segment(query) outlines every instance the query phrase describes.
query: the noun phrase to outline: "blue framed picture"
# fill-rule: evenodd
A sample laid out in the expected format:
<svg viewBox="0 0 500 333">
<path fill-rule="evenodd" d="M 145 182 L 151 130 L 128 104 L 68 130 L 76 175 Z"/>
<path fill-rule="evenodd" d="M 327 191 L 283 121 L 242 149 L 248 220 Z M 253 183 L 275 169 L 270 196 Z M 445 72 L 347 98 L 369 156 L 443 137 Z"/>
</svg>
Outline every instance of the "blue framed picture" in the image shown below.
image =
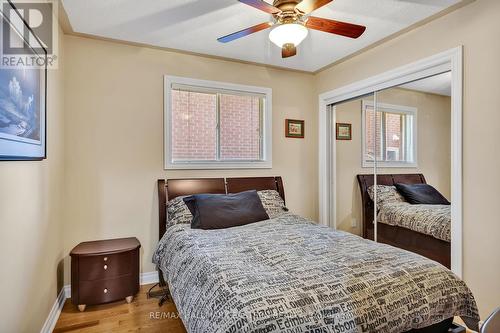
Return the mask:
<svg viewBox="0 0 500 333">
<path fill-rule="evenodd" d="M 2 28 L 2 37 L 0 41 L 2 49 L 2 58 L 17 59 L 14 62 L 10 61 L 10 65 L 5 65 L 3 61 L 0 70 L 0 160 L 41 160 L 46 158 L 46 105 L 47 83 L 47 51 L 17 10 L 14 4 L 9 1 L 1 8 Z M 20 42 L 25 52 L 21 55 L 9 54 L 8 50 L 10 43 L 19 46 Z"/>
</svg>

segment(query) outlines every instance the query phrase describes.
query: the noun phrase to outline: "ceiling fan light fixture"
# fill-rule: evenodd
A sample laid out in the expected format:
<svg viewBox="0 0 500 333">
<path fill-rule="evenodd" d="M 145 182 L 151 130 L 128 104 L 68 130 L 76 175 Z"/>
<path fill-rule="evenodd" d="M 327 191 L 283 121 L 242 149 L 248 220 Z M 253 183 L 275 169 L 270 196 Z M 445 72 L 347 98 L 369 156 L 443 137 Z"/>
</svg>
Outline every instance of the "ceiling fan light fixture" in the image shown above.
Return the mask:
<svg viewBox="0 0 500 333">
<path fill-rule="evenodd" d="M 281 48 L 286 44 L 292 44 L 298 46 L 308 35 L 308 29 L 304 25 L 297 23 L 286 23 L 278 25 L 273 29 L 272 29 L 269 35 L 269 39 L 276 45 Z"/>
</svg>

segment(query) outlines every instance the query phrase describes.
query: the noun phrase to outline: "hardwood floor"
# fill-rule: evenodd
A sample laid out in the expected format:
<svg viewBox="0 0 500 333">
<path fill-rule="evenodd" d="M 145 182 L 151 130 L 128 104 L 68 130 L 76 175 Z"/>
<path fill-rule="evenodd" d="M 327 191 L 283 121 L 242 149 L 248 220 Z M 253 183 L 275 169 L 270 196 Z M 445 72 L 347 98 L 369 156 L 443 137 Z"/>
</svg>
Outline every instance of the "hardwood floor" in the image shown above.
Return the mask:
<svg viewBox="0 0 500 333">
<path fill-rule="evenodd" d="M 85 312 L 81 312 L 72 304 L 70 299 L 67 299 L 64 306 L 53 333 L 68 332 L 90 333 L 109 332 L 157 332 L 184 333 L 186 331 L 181 320 L 178 316 L 177 310 L 173 302 L 169 301 L 165 302 L 162 307 L 158 307 L 158 299 L 154 298 L 148 299 L 146 293 L 152 285 L 143 285 L 139 293 L 130 305 L 124 301 L 95 306 L 88 306 Z"/>
<path fill-rule="evenodd" d="M 186 331 L 180 318 L 174 303 L 170 301 L 165 302 L 162 307 L 158 307 L 158 299 L 154 298 L 148 299 L 146 293 L 152 285 L 143 285 L 139 293 L 130 305 L 124 301 L 95 306 L 88 306 L 85 312 L 81 312 L 72 304 L 70 298 L 66 301 L 53 333 L 69 332 L 73 333 L 128 332 L 154 332 L 185 333 Z M 455 318 L 455 322 L 461 322 L 460 318 Z M 467 333 L 472 333 L 472 331 L 467 330 Z"/>
</svg>

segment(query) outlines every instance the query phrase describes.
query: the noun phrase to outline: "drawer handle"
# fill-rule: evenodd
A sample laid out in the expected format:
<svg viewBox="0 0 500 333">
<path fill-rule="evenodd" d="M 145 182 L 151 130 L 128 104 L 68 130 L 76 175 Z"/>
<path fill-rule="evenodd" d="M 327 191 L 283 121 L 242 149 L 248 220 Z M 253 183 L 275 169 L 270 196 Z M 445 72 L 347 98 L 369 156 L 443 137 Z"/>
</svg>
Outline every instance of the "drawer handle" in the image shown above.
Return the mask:
<svg viewBox="0 0 500 333">
<path fill-rule="evenodd" d="M 107 270 L 108 266 L 106 265 L 104 265 L 104 270 Z"/>
<path fill-rule="evenodd" d="M 105 262 L 108 261 L 108 257 L 104 257 L 103 259 Z"/>
<path fill-rule="evenodd" d="M 106 287 L 103 292 L 106 294 L 108 293 L 108 289 Z"/>
</svg>

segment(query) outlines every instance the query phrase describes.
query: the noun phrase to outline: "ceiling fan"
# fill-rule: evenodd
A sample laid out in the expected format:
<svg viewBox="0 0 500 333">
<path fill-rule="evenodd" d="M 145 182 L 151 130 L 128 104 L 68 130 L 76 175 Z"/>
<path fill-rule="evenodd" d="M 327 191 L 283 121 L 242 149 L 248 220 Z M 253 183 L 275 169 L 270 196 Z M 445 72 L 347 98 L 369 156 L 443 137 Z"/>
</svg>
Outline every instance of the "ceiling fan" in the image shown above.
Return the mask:
<svg viewBox="0 0 500 333">
<path fill-rule="evenodd" d="M 274 0 L 272 5 L 262 0 L 237 0 L 240 2 L 258 9 L 273 15 L 275 21 L 262 23 L 225 36 L 217 39 L 219 42 L 226 43 L 251 34 L 274 26 L 273 30 L 270 32 L 269 37 L 272 42 L 282 49 L 282 57 L 285 58 L 291 57 L 297 54 L 296 47 L 308 36 L 308 28 L 352 38 L 359 38 L 364 32 L 366 27 L 354 24 L 311 16 L 309 14 L 313 11 L 333 1 L 334 0 Z"/>
</svg>

